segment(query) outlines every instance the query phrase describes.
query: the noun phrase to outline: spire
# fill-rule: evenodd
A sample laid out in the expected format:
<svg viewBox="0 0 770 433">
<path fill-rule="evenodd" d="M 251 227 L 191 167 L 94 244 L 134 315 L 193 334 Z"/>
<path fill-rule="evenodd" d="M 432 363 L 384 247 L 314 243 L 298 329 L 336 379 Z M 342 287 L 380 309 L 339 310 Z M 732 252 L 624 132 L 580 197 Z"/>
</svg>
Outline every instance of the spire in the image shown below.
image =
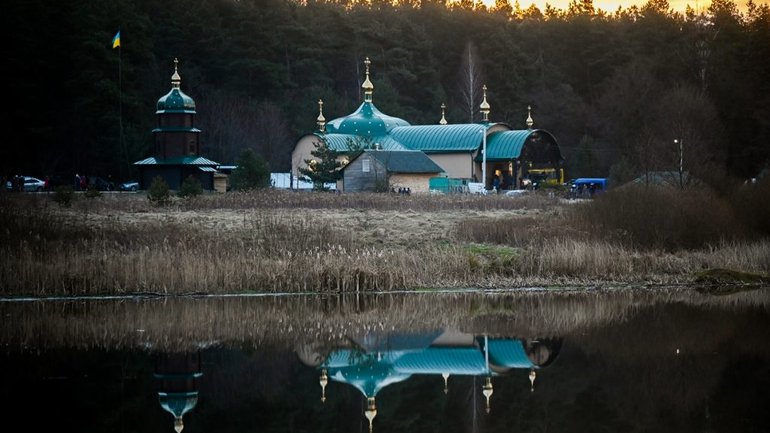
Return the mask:
<svg viewBox="0 0 770 433">
<path fill-rule="evenodd" d="M 323 115 L 323 103 L 322 99 L 319 99 L 318 103 L 319 109 L 319 114 L 317 118 L 317 121 L 318 129 L 321 133 L 325 132 L 325 127 L 326 121 L 324 116 Z"/>
<path fill-rule="evenodd" d="M 531 106 L 528 106 L 528 116 L 526 120 L 526 122 L 528 129 L 532 129 L 534 123 L 532 118 L 531 115 Z"/>
<path fill-rule="evenodd" d="M 174 429 L 176 432 L 177 433 L 181 433 L 184 427 L 182 417 L 180 416 L 176 417 L 175 416 Z"/>
<path fill-rule="evenodd" d="M 448 383 L 449 373 L 443 373 L 442 376 L 444 380 L 444 393 L 447 394 L 448 394 Z"/>
<path fill-rule="evenodd" d="M 445 112 L 446 106 L 443 102 L 441 105 L 442 114 L 439 124 L 444 125 L 446 125 L 447 124 L 447 120 L 445 118 Z"/>
<path fill-rule="evenodd" d="M 179 88 L 181 83 L 181 78 L 179 74 L 178 73 L 178 63 L 179 63 L 177 58 L 175 58 L 174 61 L 174 65 L 175 69 L 174 73 L 171 78 L 172 87 L 175 88 Z"/>
<path fill-rule="evenodd" d="M 483 88 L 483 100 L 481 104 L 480 105 L 480 110 L 482 114 L 482 121 L 486 123 L 487 122 L 489 122 L 489 118 L 490 106 L 488 102 L 487 101 L 486 96 L 487 86 L 483 84 L 482 90 Z"/>
<path fill-rule="evenodd" d="M 321 386 L 322 390 L 321 402 L 324 403 L 326 399 L 325 394 L 325 389 L 328 382 L 328 378 L 326 369 L 322 369 L 320 378 L 319 382 Z"/>
<path fill-rule="evenodd" d="M 366 69 L 366 78 L 364 82 L 361 87 L 364 91 L 365 102 L 372 102 L 372 98 L 374 86 L 370 80 L 369 75 L 369 69 L 371 62 L 367 56 L 364 62 Z"/>
<path fill-rule="evenodd" d="M 535 391 L 534 390 L 534 382 L 536 378 L 536 372 L 532 369 L 529 374 L 529 379 L 531 383 L 531 392 Z"/>
<path fill-rule="evenodd" d="M 493 393 L 493 387 L 491 381 L 491 377 L 487 376 L 485 379 L 485 383 L 482 387 L 482 392 L 486 399 L 486 413 L 490 413 L 491 410 L 490 405 L 490 397 Z"/>
<path fill-rule="evenodd" d="M 369 433 L 373 433 L 373 419 L 376 417 L 377 413 L 375 397 L 368 397 L 367 402 L 367 410 L 365 411 L 365 415 L 369 422 Z"/>
</svg>

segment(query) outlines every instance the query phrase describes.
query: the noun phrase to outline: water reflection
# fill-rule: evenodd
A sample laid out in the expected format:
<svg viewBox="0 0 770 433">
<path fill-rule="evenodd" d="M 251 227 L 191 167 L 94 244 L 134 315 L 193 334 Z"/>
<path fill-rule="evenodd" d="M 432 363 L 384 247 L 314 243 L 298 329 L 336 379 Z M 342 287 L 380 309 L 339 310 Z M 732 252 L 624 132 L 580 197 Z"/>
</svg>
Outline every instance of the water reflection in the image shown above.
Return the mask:
<svg viewBox="0 0 770 433">
<path fill-rule="evenodd" d="M 763 402 L 770 385 L 770 292 L 763 289 L 717 297 L 693 290 L 667 291 L 487 294 L 341 296 L 266 298 L 137 299 L 120 301 L 0 302 L 0 344 L 0 397 L 6 402 L 2 412 L 8 425 L 33 422 L 37 430 L 196 432 L 368 432 L 432 432 L 653 431 L 657 432 L 764 431 L 770 420 Z"/>
<path fill-rule="evenodd" d="M 386 387 L 407 380 L 416 375 L 442 377 L 444 382 L 444 393 L 448 394 L 450 376 L 467 376 L 484 378 L 480 391 L 485 398 L 486 413 L 491 413 L 490 398 L 494 391 L 492 377 L 512 374 L 518 370 L 525 370 L 530 382 L 530 391 L 534 391 L 535 371 L 551 364 L 558 356 L 562 343 L 561 338 L 529 339 L 483 336 L 448 330 L 437 330 L 423 333 L 393 332 L 372 332 L 361 335 L 350 336 L 346 344 L 335 347 L 325 354 L 319 352 L 320 345 L 307 344 L 298 348 L 297 353 L 304 364 L 320 370 L 321 401 L 326 402 L 326 387 L 329 380 L 349 385 L 357 389 L 366 400 L 367 404 L 364 414 L 369 424 L 369 431 L 373 432 L 373 421 L 377 414 L 376 395 Z"/>
<path fill-rule="evenodd" d="M 159 382 L 158 398 L 162 408 L 174 416 L 174 430 L 179 433 L 184 429 L 183 416 L 197 405 L 198 399 L 198 380 L 203 374 L 201 368 L 201 354 L 199 350 L 193 353 L 160 353 L 156 355 L 155 371 L 154 376 Z"/>
</svg>

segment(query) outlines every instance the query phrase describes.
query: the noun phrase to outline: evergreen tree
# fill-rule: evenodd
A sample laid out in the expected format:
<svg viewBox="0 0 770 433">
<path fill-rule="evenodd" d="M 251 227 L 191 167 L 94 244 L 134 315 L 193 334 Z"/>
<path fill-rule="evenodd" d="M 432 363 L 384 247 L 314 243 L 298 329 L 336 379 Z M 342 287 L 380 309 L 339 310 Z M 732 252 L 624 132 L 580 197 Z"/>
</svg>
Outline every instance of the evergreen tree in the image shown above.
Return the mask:
<svg viewBox="0 0 770 433">
<path fill-rule="evenodd" d="M 306 167 L 300 169 L 301 174 L 307 177 L 313 184 L 313 189 L 319 191 L 324 191 L 329 189 L 324 184 L 335 182 L 341 178 L 342 174 L 342 163 L 337 160 L 339 153 L 328 146 L 323 140 L 314 143 L 315 148 L 311 153 L 314 159 L 305 160 Z"/>
<path fill-rule="evenodd" d="M 230 179 L 233 189 L 238 190 L 249 190 L 268 187 L 270 184 L 270 170 L 269 165 L 261 156 L 256 154 L 250 149 L 245 149 L 241 154 L 237 161 L 237 167 L 233 172 Z"/>
</svg>

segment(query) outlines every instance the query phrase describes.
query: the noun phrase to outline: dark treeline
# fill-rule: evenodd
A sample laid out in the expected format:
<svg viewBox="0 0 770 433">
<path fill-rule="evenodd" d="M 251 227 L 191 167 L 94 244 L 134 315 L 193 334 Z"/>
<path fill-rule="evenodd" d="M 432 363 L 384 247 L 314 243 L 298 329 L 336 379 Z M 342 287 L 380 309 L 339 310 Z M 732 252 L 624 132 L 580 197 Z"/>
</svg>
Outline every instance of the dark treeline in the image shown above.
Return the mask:
<svg viewBox="0 0 770 433">
<path fill-rule="evenodd" d="M 739 180 L 756 175 L 768 162 L 770 142 L 770 8 L 750 3 L 744 13 L 731 0 L 716 0 L 704 14 L 674 12 L 666 0 L 651 0 L 644 5 L 608 13 L 594 8 L 590 0 L 571 3 L 568 10 L 525 8 L 500 0 L 491 9 L 467 0 L 448 4 L 442 0 L 344 0 L 332 1 L 254 0 L 134 0 L 92 1 L 10 0 L 0 21 L 8 34 L 2 71 L 6 87 L 7 130 L 0 160 L 2 175 L 70 175 L 77 172 L 126 178 L 133 175 L 131 163 L 150 155 L 155 101 L 169 91 L 174 57 L 179 59 L 183 91 L 196 99 L 205 157 L 231 164 L 242 149 L 251 147 L 269 161 L 272 171 L 288 171 L 293 143 L 303 133 L 314 130 L 318 98 L 323 99 L 326 119 L 348 114 L 362 101 L 363 58 L 371 57 L 375 104 L 384 112 L 418 124 L 439 122 L 442 103 L 446 103 L 449 123 L 476 122 L 481 83 L 487 84 L 492 120 L 523 128 L 529 104 L 537 127 L 549 130 L 559 139 L 570 175 L 610 175 L 625 178 L 644 170 L 678 170 L 679 150 L 673 139 L 681 140 L 684 169 L 713 179 L 726 175 Z M 121 49 L 112 49 L 111 39 L 121 29 Z"/>
</svg>

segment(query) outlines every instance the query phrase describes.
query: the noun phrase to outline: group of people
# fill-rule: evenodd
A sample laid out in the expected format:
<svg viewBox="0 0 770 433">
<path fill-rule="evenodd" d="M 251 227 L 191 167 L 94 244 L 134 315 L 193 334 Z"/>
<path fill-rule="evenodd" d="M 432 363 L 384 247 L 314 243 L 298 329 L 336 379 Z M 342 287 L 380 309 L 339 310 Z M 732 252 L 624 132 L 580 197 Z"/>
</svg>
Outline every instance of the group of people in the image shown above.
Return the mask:
<svg viewBox="0 0 770 433">
<path fill-rule="evenodd" d="M 407 187 L 399 187 L 397 193 L 401 195 L 410 195 L 411 193 L 411 188 Z M 394 187 L 392 187 L 391 190 L 392 193 L 396 193 L 396 191 Z"/>
<path fill-rule="evenodd" d="M 89 181 L 88 177 L 84 175 L 82 176 L 76 173 L 75 176 L 74 180 L 74 184 L 73 186 L 75 191 L 85 191 L 87 190 L 89 185 Z"/>
</svg>

